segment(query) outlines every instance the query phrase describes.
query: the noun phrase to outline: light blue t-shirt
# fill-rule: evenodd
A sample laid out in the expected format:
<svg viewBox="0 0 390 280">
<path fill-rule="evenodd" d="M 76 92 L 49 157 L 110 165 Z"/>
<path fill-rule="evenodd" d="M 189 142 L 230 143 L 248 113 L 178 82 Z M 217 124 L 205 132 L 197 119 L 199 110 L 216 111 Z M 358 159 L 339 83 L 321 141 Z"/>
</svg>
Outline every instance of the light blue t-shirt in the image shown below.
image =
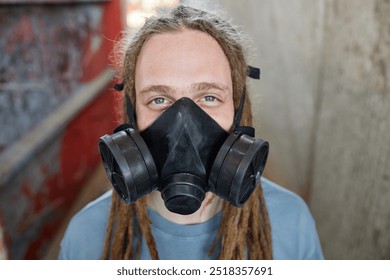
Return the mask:
<svg viewBox="0 0 390 280">
<path fill-rule="evenodd" d="M 274 259 L 324 259 L 314 220 L 305 202 L 297 195 L 262 177 L 262 186 L 270 219 Z M 152 229 L 160 259 L 214 259 L 216 255 L 209 257 L 208 253 L 218 230 L 222 215 L 219 213 L 204 223 L 192 225 L 182 225 L 176 224 L 162 217 L 149 208 L 148 213 L 152 222 Z M 110 191 L 90 203 L 74 216 L 68 226 L 61 244 L 59 259 L 101 259 L 110 209 L 112 191 Z M 149 251 L 143 239 L 141 250 L 141 259 L 150 259 Z"/>
</svg>

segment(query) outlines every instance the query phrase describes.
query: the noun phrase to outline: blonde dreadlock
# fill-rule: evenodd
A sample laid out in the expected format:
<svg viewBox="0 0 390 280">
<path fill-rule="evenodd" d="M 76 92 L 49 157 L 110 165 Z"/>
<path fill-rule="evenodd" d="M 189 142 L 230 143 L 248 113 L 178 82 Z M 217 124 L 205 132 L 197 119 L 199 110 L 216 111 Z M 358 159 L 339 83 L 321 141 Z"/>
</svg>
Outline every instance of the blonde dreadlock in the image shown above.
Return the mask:
<svg viewBox="0 0 390 280">
<path fill-rule="evenodd" d="M 135 35 L 129 44 L 125 43 L 126 37 L 121 41 L 121 48 L 116 49 L 121 64 L 119 73 L 124 79 L 125 92 L 135 105 L 135 69 L 137 58 L 144 44 L 151 36 L 171 31 L 177 31 L 184 28 L 198 30 L 208 33 L 217 41 L 223 50 L 230 64 L 233 84 L 233 96 L 235 108 L 238 108 L 241 96 L 246 92 L 246 73 L 247 65 L 240 37 L 236 30 L 227 22 L 212 14 L 181 5 L 171 11 L 167 16 L 155 17 L 146 20 L 145 24 Z M 272 259 L 272 247 L 270 225 L 262 188 L 260 182 L 251 197 L 242 208 L 237 208 L 224 200 L 222 219 L 219 230 L 209 253 L 211 255 L 220 241 L 221 249 L 219 253 L 219 259 Z M 117 193 L 113 191 L 111 208 L 102 259 L 140 259 L 141 238 L 145 239 L 152 259 L 159 259 L 157 248 L 151 230 L 151 222 L 147 214 L 147 205 L 145 197 L 138 200 L 132 205 L 127 205 L 122 202 Z M 250 100 L 248 95 L 245 101 L 241 125 L 253 125 Z M 134 242 L 137 246 L 133 249 Z"/>
</svg>

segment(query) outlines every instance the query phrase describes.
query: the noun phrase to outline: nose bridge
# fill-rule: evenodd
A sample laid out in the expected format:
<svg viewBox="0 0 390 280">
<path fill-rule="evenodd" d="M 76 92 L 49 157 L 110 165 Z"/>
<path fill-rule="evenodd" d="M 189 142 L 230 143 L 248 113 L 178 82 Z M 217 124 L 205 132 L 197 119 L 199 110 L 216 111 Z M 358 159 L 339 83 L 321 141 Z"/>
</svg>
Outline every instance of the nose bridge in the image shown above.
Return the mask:
<svg viewBox="0 0 390 280">
<path fill-rule="evenodd" d="M 207 131 L 203 127 L 201 123 L 203 118 L 202 119 L 202 115 L 206 114 L 196 103 L 189 98 L 185 97 L 180 99 L 174 104 L 176 107 L 176 113 L 172 121 L 171 132 L 168 137 L 170 143 L 170 147 L 174 148 L 180 143 L 179 139 L 185 142 L 189 150 L 186 151 L 189 153 L 194 152 L 199 155 L 198 151 L 202 148 L 202 143 L 204 143 L 204 136 L 207 135 Z"/>
<path fill-rule="evenodd" d="M 198 123 L 194 119 L 194 113 L 188 103 L 184 102 L 182 106 L 178 110 L 172 123 L 171 132 L 167 135 L 168 141 L 168 148 L 169 152 L 161 174 L 168 175 L 175 171 L 179 171 L 183 173 L 195 173 L 195 175 L 202 177 L 205 172 L 205 168 L 200 155 L 199 152 L 202 148 L 203 138 L 204 133 L 200 130 L 201 128 Z"/>
</svg>

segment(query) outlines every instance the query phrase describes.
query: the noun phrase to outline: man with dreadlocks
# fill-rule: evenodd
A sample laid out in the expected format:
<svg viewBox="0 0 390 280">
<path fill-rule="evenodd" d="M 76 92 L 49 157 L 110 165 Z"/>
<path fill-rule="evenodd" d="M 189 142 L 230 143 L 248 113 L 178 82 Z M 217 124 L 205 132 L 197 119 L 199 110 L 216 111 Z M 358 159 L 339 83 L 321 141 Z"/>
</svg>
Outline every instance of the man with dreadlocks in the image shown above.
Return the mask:
<svg viewBox="0 0 390 280">
<path fill-rule="evenodd" d="M 322 259 L 323 255 L 313 219 L 305 203 L 297 196 L 261 176 L 268 153 L 268 142 L 254 138 L 250 100 L 246 90 L 247 75 L 255 77 L 257 70 L 247 65 L 239 35 L 229 23 L 210 13 L 180 5 L 165 16 L 149 18 L 143 27 L 132 38 L 125 37 L 122 42 L 123 50 L 120 73 L 124 83 L 116 87 L 125 92 L 126 124 L 118 127 L 113 135 L 105 135 L 100 139 L 99 146 L 105 168 L 114 189 L 88 205 L 72 219 L 64 236 L 59 257 L 63 259 Z"/>
</svg>

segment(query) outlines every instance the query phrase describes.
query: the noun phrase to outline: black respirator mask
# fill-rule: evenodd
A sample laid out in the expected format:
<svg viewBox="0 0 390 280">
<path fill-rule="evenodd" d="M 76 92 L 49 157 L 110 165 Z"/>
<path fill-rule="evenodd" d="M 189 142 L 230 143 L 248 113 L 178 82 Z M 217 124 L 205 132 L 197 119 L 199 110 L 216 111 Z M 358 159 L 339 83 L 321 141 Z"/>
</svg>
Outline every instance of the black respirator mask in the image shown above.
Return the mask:
<svg viewBox="0 0 390 280">
<path fill-rule="evenodd" d="M 192 214 L 199 209 L 207 191 L 210 191 L 240 208 L 248 199 L 260 180 L 267 159 L 269 147 L 268 142 L 254 138 L 254 127 L 239 126 L 246 94 L 242 95 L 239 107 L 235 114 L 232 133 L 228 133 L 211 117 L 189 98 L 182 98 L 178 100 L 165 111 L 147 128 L 140 132 L 135 128 L 134 111 L 130 101 L 126 94 L 127 113 L 132 124 L 124 124 L 118 127 L 112 135 L 103 135 L 99 141 L 99 149 L 107 175 L 114 188 L 126 204 L 131 204 L 141 197 L 150 193 L 155 190 L 160 191 L 166 207 L 169 211 L 183 215 Z"/>
</svg>

